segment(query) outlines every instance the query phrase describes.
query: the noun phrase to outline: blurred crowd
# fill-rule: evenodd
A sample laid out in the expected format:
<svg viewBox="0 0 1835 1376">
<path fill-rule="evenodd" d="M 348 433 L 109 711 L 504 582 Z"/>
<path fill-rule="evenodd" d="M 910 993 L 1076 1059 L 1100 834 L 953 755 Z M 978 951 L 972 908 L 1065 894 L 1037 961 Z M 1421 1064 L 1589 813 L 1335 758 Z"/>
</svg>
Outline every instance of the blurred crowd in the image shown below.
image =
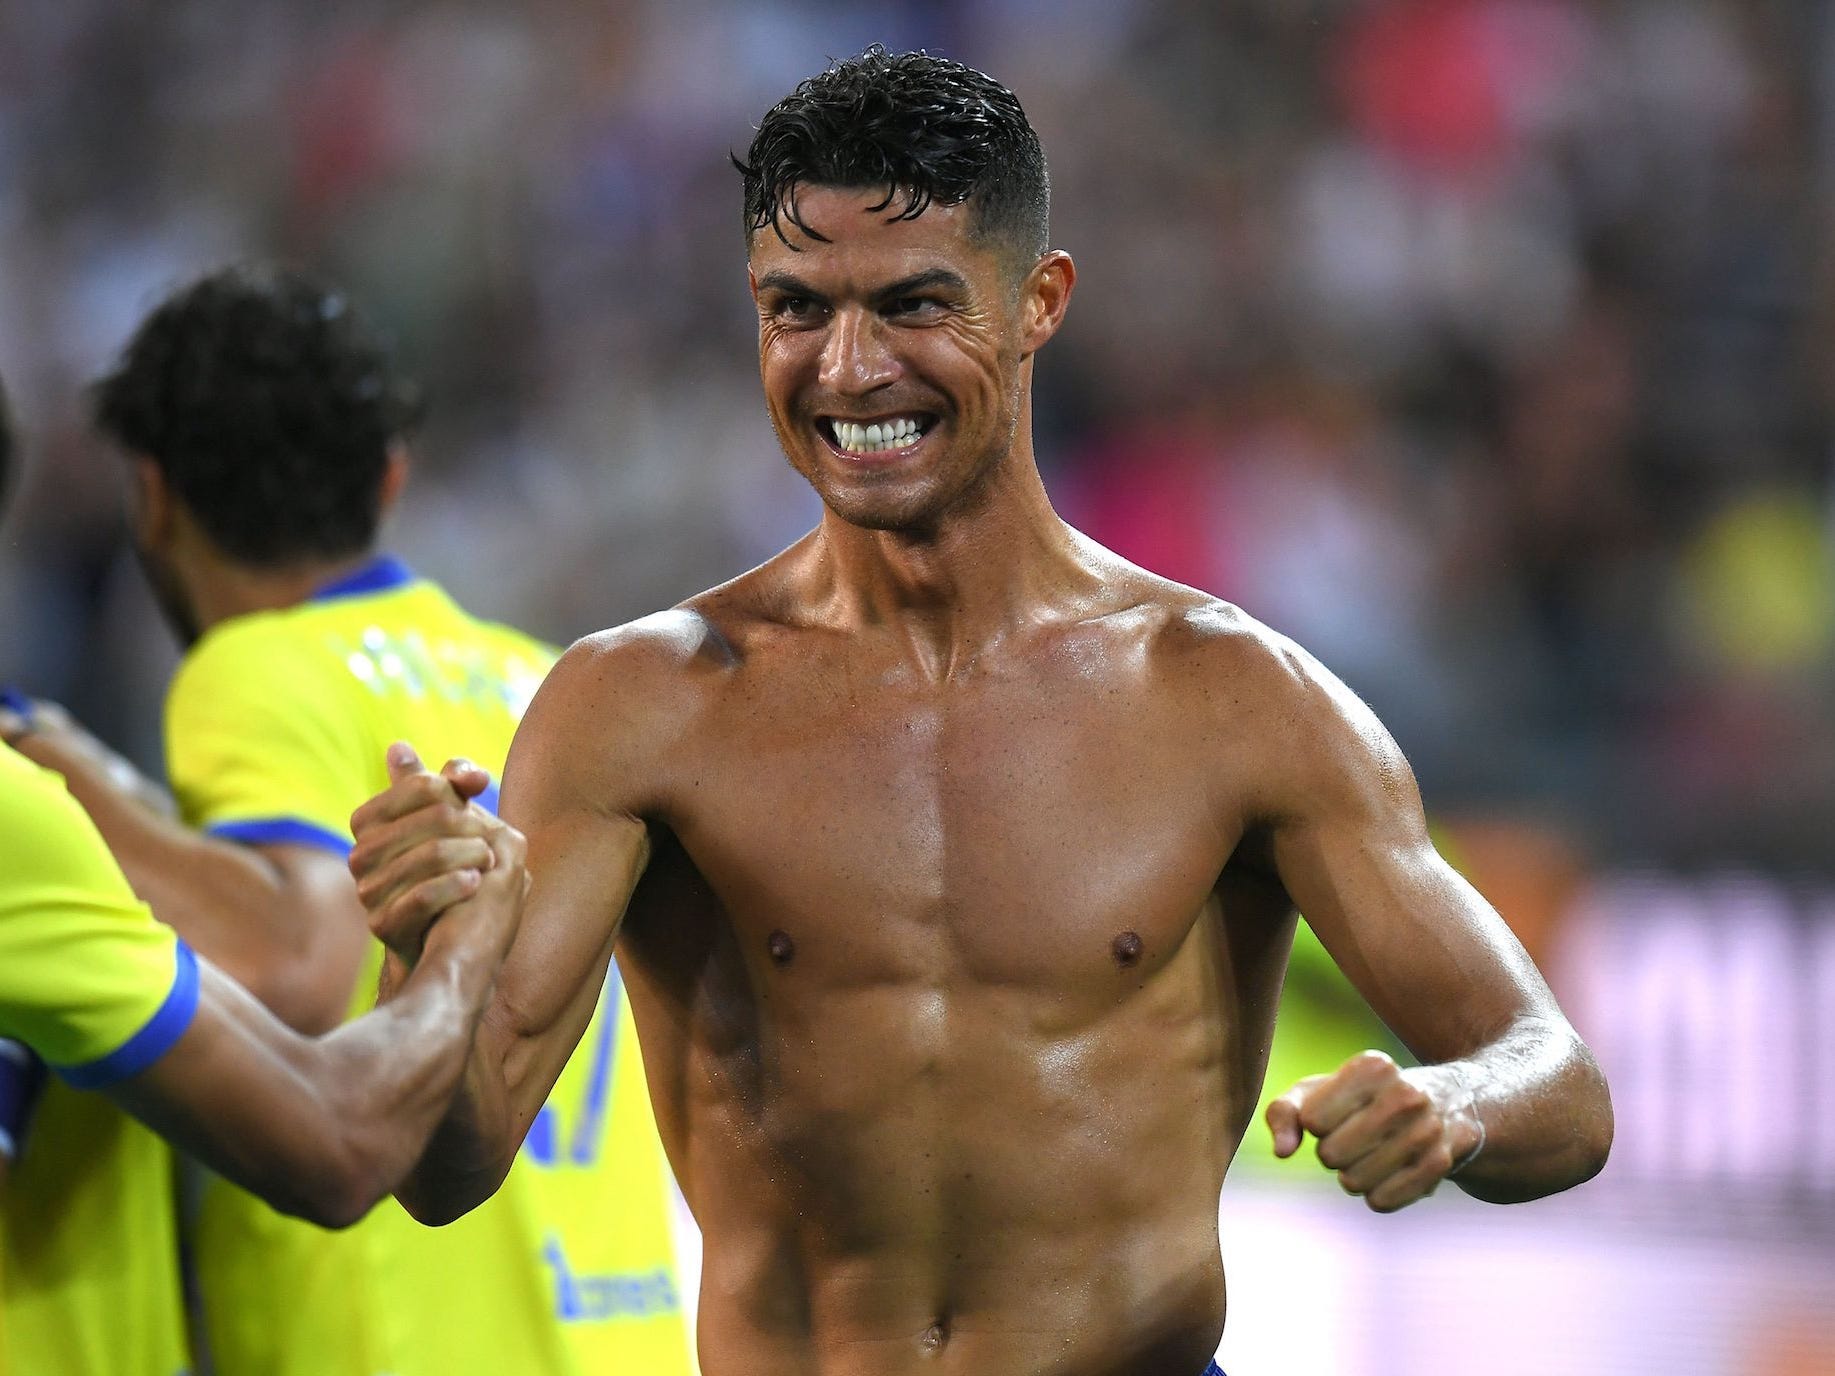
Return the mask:
<svg viewBox="0 0 1835 1376">
<path fill-rule="evenodd" d="M 0 676 L 62 700 L 145 761 L 158 761 L 157 698 L 171 659 L 122 540 L 120 463 L 85 433 L 82 390 L 160 293 L 224 260 L 280 256 L 338 281 L 389 330 L 431 401 L 394 546 L 477 608 L 561 640 L 675 601 L 764 557 L 814 523 L 814 501 L 778 457 L 759 394 L 732 151 L 795 80 L 873 41 L 960 56 L 1015 88 L 1040 131 L 1054 172 L 1054 236 L 1082 271 L 1069 325 L 1040 359 L 1038 433 L 1048 484 L 1065 516 L 1138 562 L 1231 599 L 1308 646 L 1374 704 L 1410 753 L 1437 814 L 1523 814 L 1557 821 L 1596 859 L 1826 869 L 1835 813 L 1835 541 L 1830 492 L 1835 26 L 1825 6 L 1775 0 L 615 0 L 602 3 L 10 0 L 0 7 L 0 363 L 24 426 L 30 467 L 0 535 Z"/>
</svg>

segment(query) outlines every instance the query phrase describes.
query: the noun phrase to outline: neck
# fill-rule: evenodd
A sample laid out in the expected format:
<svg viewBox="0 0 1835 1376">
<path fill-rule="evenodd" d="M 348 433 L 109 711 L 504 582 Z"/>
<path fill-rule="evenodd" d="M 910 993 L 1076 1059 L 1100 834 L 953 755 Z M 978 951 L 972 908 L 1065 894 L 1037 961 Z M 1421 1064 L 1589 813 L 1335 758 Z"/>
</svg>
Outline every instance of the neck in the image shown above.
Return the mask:
<svg viewBox="0 0 1835 1376">
<path fill-rule="evenodd" d="M 899 637 L 927 675 L 940 678 L 995 647 L 1009 635 L 1095 601 L 1103 584 L 1082 540 L 1052 509 L 1027 443 L 1016 448 L 965 504 L 922 530 L 872 530 L 850 524 L 827 509 L 808 547 L 813 575 L 823 587 L 817 596 L 836 620 L 860 628 L 883 627 Z"/>
<path fill-rule="evenodd" d="M 310 598 L 318 589 L 357 570 L 377 557 L 372 551 L 334 560 L 312 560 L 278 569 L 254 568 L 234 561 L 213 550 L 200 555 L 191 582 L 193 608 L 200 632 L 237 616 L 292 607 Z"/>
</svg>

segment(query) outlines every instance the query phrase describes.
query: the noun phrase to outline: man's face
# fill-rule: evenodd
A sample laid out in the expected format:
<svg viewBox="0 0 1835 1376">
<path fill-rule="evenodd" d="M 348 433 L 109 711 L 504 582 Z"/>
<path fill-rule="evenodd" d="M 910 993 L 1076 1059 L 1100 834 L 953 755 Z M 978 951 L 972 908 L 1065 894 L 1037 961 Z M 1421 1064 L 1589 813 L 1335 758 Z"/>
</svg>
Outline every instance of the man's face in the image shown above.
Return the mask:
<svg viewBox="0 0 1835 1376">
<path fill-rule="evenodd" d="M 891 220 L 902 200 L 875 211 L 884 191 L 804 186 L 796 193 L 799 215 L 826 243 L 785 222 L 785 245 L 768 225 L 753 234 L 749 263 L 759 316 L 760 369 L 768 408 L 785 455 L 835 514 L 856 526 L 887 530 L 927 530 L 975 489 L 1011 449 L 1021 414 L 1024 355 L 1020 287 L 993 247 L 970 238 L 971 207 L 931 205 L 914 220 Z"/>
</svg>

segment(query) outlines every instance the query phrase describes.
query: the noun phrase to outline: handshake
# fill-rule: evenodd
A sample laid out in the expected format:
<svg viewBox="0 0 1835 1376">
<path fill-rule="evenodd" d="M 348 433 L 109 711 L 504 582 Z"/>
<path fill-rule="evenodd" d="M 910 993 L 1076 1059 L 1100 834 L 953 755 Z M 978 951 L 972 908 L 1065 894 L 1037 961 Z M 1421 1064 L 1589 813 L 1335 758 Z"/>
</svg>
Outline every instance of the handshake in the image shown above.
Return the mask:
<svg viewBox="0 0 1835 1376">
<path fill-rule="evenodd" d="M 390 787 L 361 806 L 350 818 L 354 842 L 348 862 L 372 929 L 389 954 L 383 995 L 419 963 L 429 943 L 491 953 L 500 963 L 515 936 L 528 886 L 523 835 L 477 803 L 492 782 L 488 773 L 466 759 L 450 760 L 438 774 L 428 771 L 406 743 L 396 743 L 387 754 Z"/>
</svg>

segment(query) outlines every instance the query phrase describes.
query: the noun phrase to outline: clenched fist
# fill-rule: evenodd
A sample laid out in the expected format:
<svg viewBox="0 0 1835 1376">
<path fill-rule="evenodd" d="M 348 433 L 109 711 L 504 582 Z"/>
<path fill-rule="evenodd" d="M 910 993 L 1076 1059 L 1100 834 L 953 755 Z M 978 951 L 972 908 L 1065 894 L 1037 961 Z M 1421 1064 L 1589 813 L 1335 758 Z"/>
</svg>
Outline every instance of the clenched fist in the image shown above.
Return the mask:
<svg viewBox="0 0 1835 1376">
<path fill-rule="evenodd" d="M 1371 1050 L 1353 1057 L 1334 1073 L 1305 1078 L 1270 1104 L 1266 1115 L 1277 1157 L 1291 1157 L 1309 1132 L 1317 1138 L 1320 1163 L 1337 1172 L 1342 1187 L 1377 1212 L 1392 1212 L 1431 1194 L 1443 1180 L 1468 1163 L 1483 1145 L 1484 1133 L 1470 1088 L 1452 1067 L 1400 1068 L 1390 1056 Z"/>
</svg>

